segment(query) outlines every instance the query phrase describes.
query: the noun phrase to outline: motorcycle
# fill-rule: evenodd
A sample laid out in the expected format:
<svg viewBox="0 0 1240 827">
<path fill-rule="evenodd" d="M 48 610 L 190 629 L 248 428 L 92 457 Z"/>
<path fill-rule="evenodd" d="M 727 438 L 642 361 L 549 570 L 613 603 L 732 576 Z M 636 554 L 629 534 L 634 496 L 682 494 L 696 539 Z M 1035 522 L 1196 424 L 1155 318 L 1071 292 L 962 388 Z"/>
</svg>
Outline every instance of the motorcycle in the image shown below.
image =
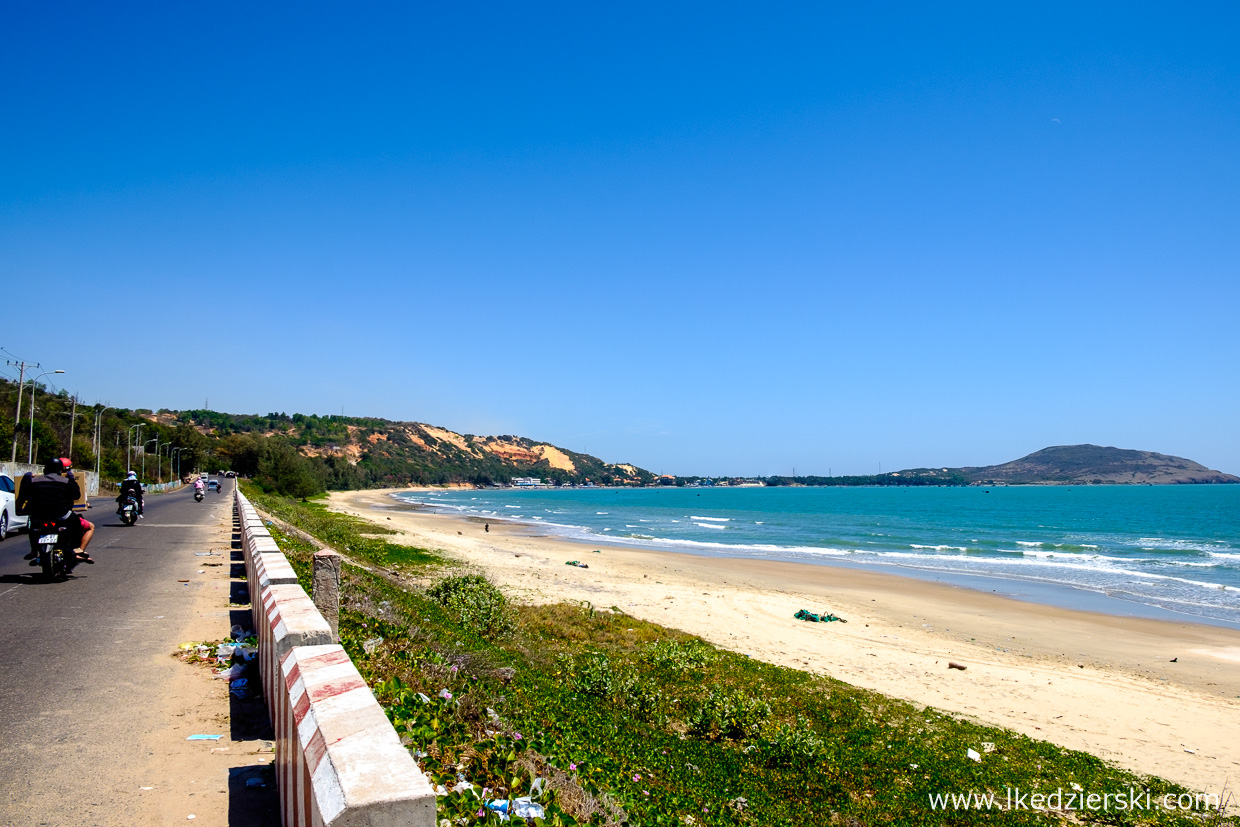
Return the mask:
<svg viewBox="0 0 1240 827">
<path fill-rule="evenodd" d="M 194 497 L 195 501 L 200 502 L 204 499 L 204 494 L 203 489 L 195 489 Z"/>
<path fill-rule="evenodd" d="M 130 526 L 134 525 L 138 519 L 138 509 L 136 497 L 128 496 L 124 500 L 121 506 L 120 515 L 121 522 L 125 525 Z"/>
<path fill-rule="evenodd" d="M 44 579 L 49 582 L 67 579 L 69 572 L 66 562 L 68 555 L 73 553 L 72 549 L 66 548 L 63 539 L 67 527 L 63 522 L 42 520 L 30 530 L 37 530 L 38 559 Z"/>
</svg>

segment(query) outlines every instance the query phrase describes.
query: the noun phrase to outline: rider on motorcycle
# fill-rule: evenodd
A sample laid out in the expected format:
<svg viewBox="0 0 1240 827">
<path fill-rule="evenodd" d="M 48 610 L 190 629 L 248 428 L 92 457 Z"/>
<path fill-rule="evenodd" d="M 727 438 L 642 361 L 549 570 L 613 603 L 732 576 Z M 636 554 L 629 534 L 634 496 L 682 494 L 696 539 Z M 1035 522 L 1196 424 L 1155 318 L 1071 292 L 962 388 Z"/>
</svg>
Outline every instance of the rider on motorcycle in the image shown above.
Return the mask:
<svg viewBox="0 0 1240 827">
<path fill-rule="evenodd" d="M 196 494 L 204 492 L 205 483 L 201 477 L 195 480 L 194 485 L 195 492 Z"/>
<path fill-rule="evenodd" d="M 120 492 L 116 500 L 118 504 L 117 514 L 121 514 L 121 508 L 125 498 L 131 496 L 136 500 L 137 504 L 139 517 L 143 516 L 143 490 L 135 472 L 129 472 L 126 478 L 120 485 Z"/>
<path fill-rule="evenodd" d="M 28 471 L 22 479 L 16 506 L 18 513 L 30 514 L 29 532 L 31 551 L 25 557 L 33 567 L 38 565 L 38 522 L 43 521 L 66 525 L 67 545 L 75 552 L 67 556 L 66 567 L 69 572 L 79 563 L 95 563 L 85 551 L 94 533 L 94 525 L 79 516 L 73 509 L 74 502 L 80 497 L 81 490 L 72 470 L 70 460 L 55 457 L 46 463 L 43 475 L 35 476 Z"/>
</svg>

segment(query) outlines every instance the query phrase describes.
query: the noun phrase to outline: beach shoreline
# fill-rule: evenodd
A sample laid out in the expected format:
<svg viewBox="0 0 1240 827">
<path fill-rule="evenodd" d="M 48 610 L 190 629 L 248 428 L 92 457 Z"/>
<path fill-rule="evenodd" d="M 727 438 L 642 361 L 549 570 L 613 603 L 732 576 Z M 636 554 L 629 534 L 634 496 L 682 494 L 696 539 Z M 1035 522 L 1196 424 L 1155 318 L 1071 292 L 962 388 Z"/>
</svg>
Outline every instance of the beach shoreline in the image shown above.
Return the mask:
<svg viewBox="0 0 1240 827">
<path fill-rule="evenodd" d="M 537 526 L 440 513 L 399 502 L 390 495 L 407 489 L 332 493 L 330 507 L 400 531 L 404 543 L 429 548 L 484 571 L 518 602 L 588 602 L 698 635 L 714 644 L 770 662 L 812 672 L 1094 754 L 1136 772 L 1152 772 L 1192 788 L 1217 793 L 1240 774 L 1240 630 L 1198 623 L 1106 614 L 1038 603 L 927 579 L 852 567 L 697 555 L 621 545 L 588 545 L 539 531 Z M 819 624 L 794 620 L 792 614 L 801 609 L 833 612 L 850 622 Z M 588 569 L 564 565 L 571 558 L 588 565 Z M 966 665 L 967 670 L 948 670 L 948 661 Z"/>
</svg>

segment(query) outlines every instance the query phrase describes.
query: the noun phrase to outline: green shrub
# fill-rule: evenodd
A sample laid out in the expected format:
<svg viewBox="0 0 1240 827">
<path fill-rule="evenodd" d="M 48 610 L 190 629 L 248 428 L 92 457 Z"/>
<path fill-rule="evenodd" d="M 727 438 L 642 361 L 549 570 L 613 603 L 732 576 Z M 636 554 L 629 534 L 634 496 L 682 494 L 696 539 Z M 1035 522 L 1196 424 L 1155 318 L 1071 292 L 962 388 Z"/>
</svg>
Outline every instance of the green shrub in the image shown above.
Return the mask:
<svg viewBox="0 0 1240 827">
<path fill-rule="evenodd" d="M 642 660 L 656 669 L 674 673 L 680 673 L 703 670 L 710 664 L 714 657 L 712 648 L 703 642 L 694 640 L 687 641 L 661 640 L 650 644 L 642 654 Z"/>
<path fill-rule="evenodd" d="M 767 763 L 776 766 L 793 766 L 813 763 L 825 752 L 826 742 L 812 729 L 809 721 L 799 714 L 793 724 L 778 724 L 768 728 L 758 745 Z"/>
<path fill-rule="evenodd" d="M 724 738 L 737 740 L 754 735 L 760 730 L 770 716 L 771 708 L 767 702 L 738 690 L 710 690 L 703 697 L 686 722 L 691 734 L 712 739 Z"/>
<path fill-rule="evenodd" d="M 480 575 L 464 575 L 446 578 L 429 589 L 427 595 L 443 607 L 456 622 L 477 634 L 490 637 L 501 637 L 510 635 L 513 628 L 513 618 L 506 599 L 500 590 L 484 577 Z"/>
<path fill-rule="evenodd" d="M 571 684 L 574 691 L 600 698 L 617 700 L 622 702 L 635 687 L 636 678 L 632 671 L 622 666 L 614 666 L 606 654 L 595 652 L 587 652 L 574 659 L 569 658 L 564 662 L 571 677 Z"/>
</svg>

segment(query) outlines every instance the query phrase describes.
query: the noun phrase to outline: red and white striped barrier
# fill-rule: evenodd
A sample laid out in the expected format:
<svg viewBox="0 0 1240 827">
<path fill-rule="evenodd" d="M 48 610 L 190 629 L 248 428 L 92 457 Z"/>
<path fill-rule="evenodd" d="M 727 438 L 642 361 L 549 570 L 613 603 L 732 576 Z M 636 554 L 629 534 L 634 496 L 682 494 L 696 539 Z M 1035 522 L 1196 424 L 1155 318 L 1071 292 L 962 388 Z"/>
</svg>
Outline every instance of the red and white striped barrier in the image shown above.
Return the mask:
<svg viewBox="0 0 1240 827">
<path fill-rule="evenodd" d="M 241 524 L 242 546 L 251 593 L 253 621 L 259 640 L 259 662 L 262 685 L 277 742 L 277 778 L 283 827 L 434 827 L 436 803 L 433 788 L 417 766 L 342 647 L 333 643 L 331 628 L 299 584 L 295 573 L 251 504 L 238 491 L 236 501 Z"/>
<path fill-rule="evenodd" d="M 279 682 L 279 663 L 295 647 L 329 644 L 333 642 L 332 630 L 300 585 L 269 585 L 259 593 L 259 599 L 253 603 L 259 646 L 260 670 L 269 713 L 275 723 L 275 702 L 284 692 L 284 688 Z"/>
<path fill-rule="evenodd" d="M 280 674 L 284 687 L 273 721 L 277 735 L 277 776 L 283 824 L 329 827 L 360 825 L 435 825 L 435 792 L 405 748 L 359 673 L 339 644 L 295 648 L 282 658 Z"/>
</svg>

